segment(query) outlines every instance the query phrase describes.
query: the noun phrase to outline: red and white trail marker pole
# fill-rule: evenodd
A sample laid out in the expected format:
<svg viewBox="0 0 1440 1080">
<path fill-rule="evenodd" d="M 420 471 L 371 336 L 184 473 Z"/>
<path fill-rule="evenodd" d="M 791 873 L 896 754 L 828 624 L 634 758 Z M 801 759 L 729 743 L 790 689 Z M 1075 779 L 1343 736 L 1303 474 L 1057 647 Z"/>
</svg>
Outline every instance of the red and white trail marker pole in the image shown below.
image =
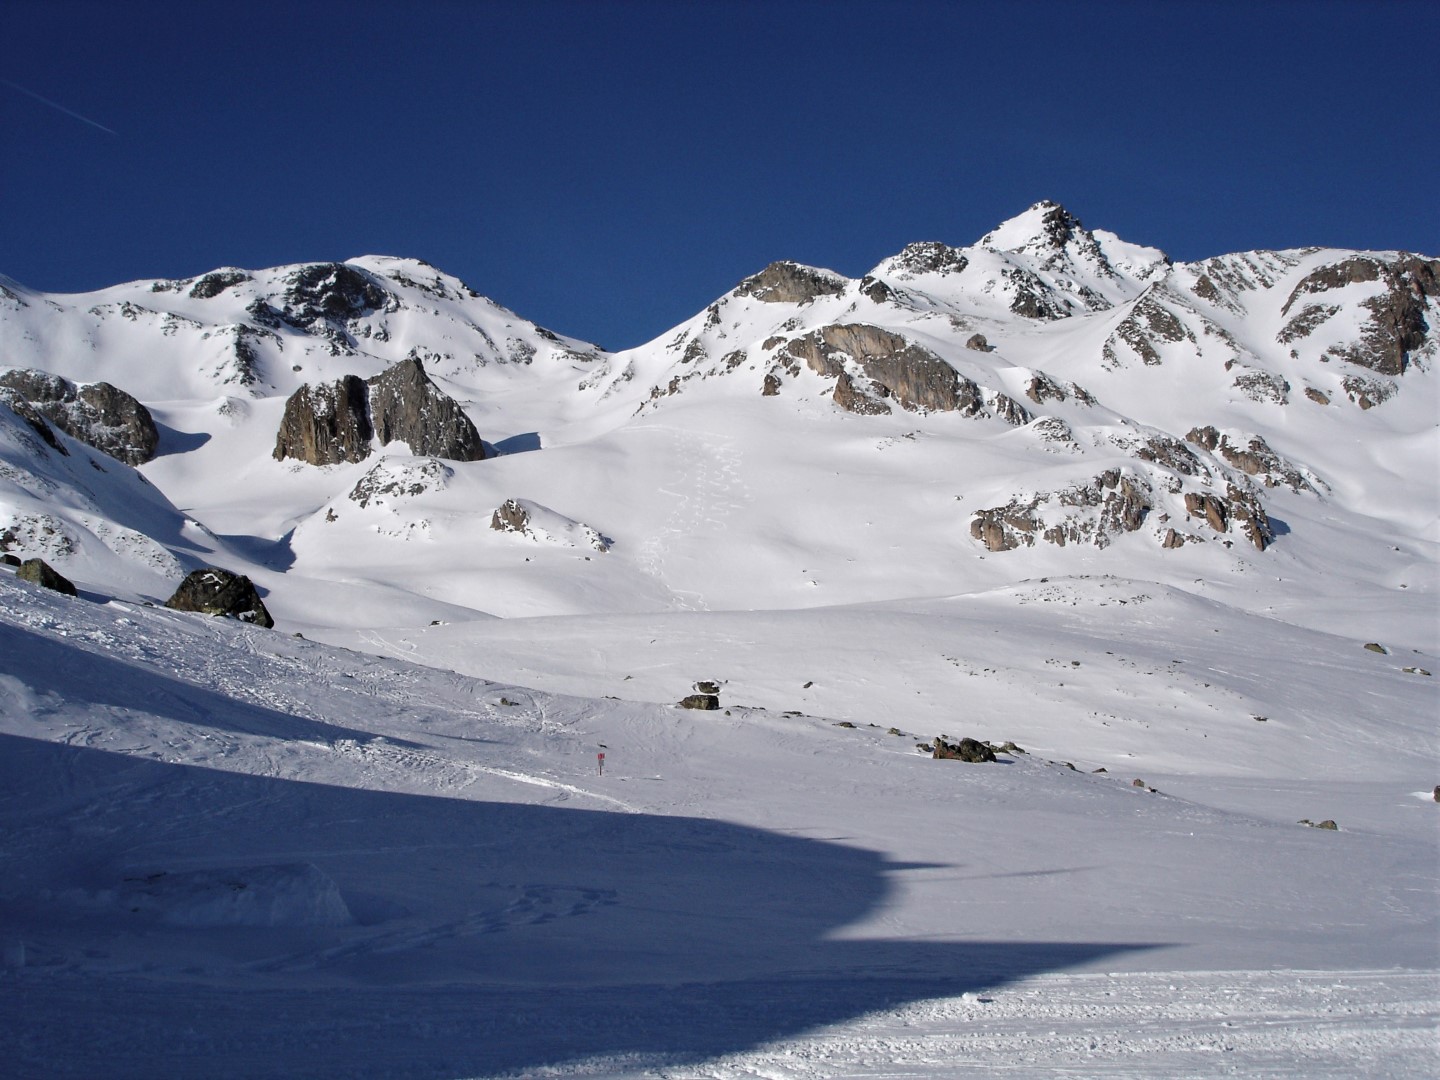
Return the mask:
<svg viewBox="0 0 1440 1080">
<path fill-rule="evenodd" d="M 603 776 L 603 772 L 605 759 L 605 754 L 601 751 L 597 756 L 598 771 L 600 776 Z"/>
</svg>

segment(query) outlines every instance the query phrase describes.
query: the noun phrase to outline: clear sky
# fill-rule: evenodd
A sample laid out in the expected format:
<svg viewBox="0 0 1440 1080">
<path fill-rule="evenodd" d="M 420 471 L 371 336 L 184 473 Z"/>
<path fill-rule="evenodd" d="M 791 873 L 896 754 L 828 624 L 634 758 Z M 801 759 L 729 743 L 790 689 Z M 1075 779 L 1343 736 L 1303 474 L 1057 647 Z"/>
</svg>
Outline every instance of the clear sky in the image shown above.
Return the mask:
<svg viewBox="0 0 1440 1080">
<path fill-rule="evenodd" d="M 1317 244 L 1440 252 L 1440 126 L 1434 102 L 1440 67 L 1440 2 L 1390 2 L 910 3 L 875 0 L 825 2 L 311 2 L 0 0 L 0 271 L 39 290 L 81 291 L 136 278 L 189 276 L 223 264 L 253 268 L 374 253 L 423 257 L 530 319 L 613 348 L 637 344 L 681 321 L 770 261 L 786 257 L 857 275 L 916 239 L 965 244 L 1042 197 L 1061 201 L 1085 222 L 1186 259 L 1250 248 Z"/>
</svg>

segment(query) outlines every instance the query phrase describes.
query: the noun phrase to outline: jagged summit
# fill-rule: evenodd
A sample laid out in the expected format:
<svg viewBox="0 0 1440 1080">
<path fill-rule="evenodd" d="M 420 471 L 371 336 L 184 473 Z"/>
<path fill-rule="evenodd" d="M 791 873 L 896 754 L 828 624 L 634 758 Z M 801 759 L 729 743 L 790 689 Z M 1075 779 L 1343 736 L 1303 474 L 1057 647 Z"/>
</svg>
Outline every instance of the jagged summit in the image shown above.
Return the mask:
<svg viewBox="0 0 1440 1080">
<path fill-rule="evenodd" d="M 977 245 L 1001 252 L 1032 251 L 1039 249 L 1060 249 L 1078 236 L 1084 238 L 1090 236 L 1079 219 L 1059 203 L 1042 199 L 1021 213 L 1003 222 L 980 239 Z"/>
</svg>

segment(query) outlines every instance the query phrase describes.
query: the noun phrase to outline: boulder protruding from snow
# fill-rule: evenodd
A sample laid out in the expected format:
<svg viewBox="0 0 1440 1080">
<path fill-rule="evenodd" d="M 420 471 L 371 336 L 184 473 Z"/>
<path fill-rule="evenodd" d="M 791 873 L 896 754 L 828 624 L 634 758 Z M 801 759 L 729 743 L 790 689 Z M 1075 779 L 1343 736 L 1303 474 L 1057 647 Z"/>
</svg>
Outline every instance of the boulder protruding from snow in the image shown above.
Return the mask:
<svg viewBox="0 0 1440 1080">
<path fill-rule="evenodd" d="M 934 740 L 932 754 L 933 759 L 950 759 L 974 763 L 995 762 L 997 758 L 995 753 L 986 743 L 970 738 L 963 738 L 957 743 L 950 743 L 942 735 Z"/>
<path fill-rule="evenodd" d="M 0 384 L 18 392 L 54 426 L 74 438 L 132 466 L 142 464 L 154 458 L 159 440 L 158 430 L 148 409 L 133 396 L 106 382 L 78 385 L 58 375 L 35 369 L 19 369 L 0 373 Z"/>
<path fill-rule="evenodd" d="M 273 628 L 274 622 L 250 579 L 222 568 L 207 567 L 190 573 L 164 606 L 168 608 L 234 618 L 266 628 Z"/>
<path fill-rule="evenodd" d="M 720 709 L 719 695 L 698 693 L 684 697 L 679 703 L 680 708 L 709 711 L 714 711 Z"/>
<path fill-rule="evenodd" d="M 494 531 L 522 536 L 534 541 L 566 547 L 587 547 L 602 553 L 609 552 L 612 541 L 592 527 L 564 516 L 549 508 L 526 500 L 509 498 L 492 512 L 490 528 Z"/>
<path fill-rule="evenodd" d="M 15 573 L 18 578 L 70 596 L 77 596 L 77 591 L 73 583 L 53 569 L 42 559 L 36 557 L 22 561 Z"/>
</svg>

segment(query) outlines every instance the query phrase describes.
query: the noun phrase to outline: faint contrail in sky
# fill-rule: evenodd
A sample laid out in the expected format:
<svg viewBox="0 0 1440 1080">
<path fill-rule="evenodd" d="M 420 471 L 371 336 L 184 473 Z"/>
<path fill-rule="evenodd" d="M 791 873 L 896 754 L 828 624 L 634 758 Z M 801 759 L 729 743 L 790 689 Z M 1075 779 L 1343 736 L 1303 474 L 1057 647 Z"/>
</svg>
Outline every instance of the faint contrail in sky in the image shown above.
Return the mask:
<svg viewBox="0 0 1440 1080">
<path fill-rule="evenodd" d="M 118 138 L 118 133 L 107 127 L 47 98 L 24 87 L 5 79 L 0 79 L 5 85 L 57 110 L 98 129 Z"/>
</svg>

